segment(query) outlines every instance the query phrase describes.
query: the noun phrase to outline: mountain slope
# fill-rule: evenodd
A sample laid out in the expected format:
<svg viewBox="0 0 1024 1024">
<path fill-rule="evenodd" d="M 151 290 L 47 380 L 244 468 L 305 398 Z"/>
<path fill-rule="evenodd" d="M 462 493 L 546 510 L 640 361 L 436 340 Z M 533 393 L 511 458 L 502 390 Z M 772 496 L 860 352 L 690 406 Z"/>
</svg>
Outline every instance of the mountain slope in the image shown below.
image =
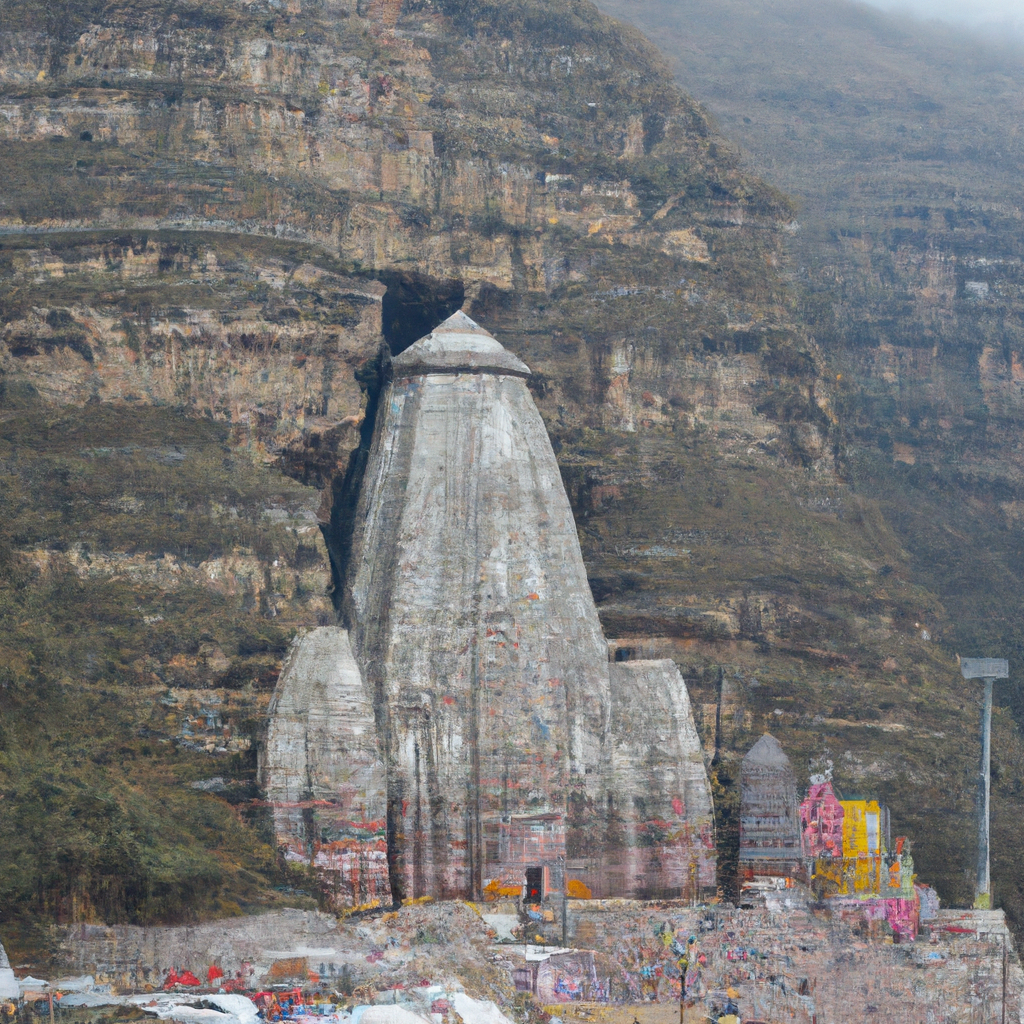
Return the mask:
<svg viewBox="0 0 1024 1024">
<path fill-rule="evenodd" d="M 647 44 L 582 3 L 481 7 L 324 3 L 266 4 L 6 3 L 0 8 L 2 341 L 3 667 L 0 787 L 5 802 L 1 913 L 27 920 L 175 920 L 308 897 L 267 846 L 253 769 L 266 706 L 286 644 L 297 628 L 333 620 L 329 585 L 345 573 L 348 516 L 380 377 L 382 343 L 398 351 L 466 300 L 478 316 L 515 325 L 504 337 L 533 361 L 548 413 L 573 425 L 598 418 L 609 339 L 636 332 L 629 296 L 659 289 L 662 321 L 680 324 L 662 345 L 683 345 L 683 322 L 727 335 L 728 308 L 743 322 L 757 309 L 784 326 L 788 318 L 767 260 L 789 208 L 781 195 L 736 171 L 699 108 L 676 92 Z M 693 305 L 662 284 L 686 273 L 716 302 Z M 771 344 L 783 357 L 803 341 L 785 330 Z M 644 405 L 641 391 L 618 387 L 618 408 Z M 742 228 L 720 217 L 722 203 L 754 222 Z M 578 332 L 595 326 L 589 348 Z"/>
<path fill-rule="evenodd" d="M 1024 652 L 1020 518 L 1022 469 L 1019 435 L 1024 406 L 1019 180 L 1024 154 L 1018 114 L 1024 87 L 1018 44 L 1000 45 L 957 29 L 890 16 L 861 4 L 679 0 L 602 0 L 601 9 L 632 22 L 658 41 L 680 83 L 709 105 L 726 132 L 749 153 L 747 164 L 798 198 L 800 227 L 786 242 L 787 274 L 800 291 L 803 315 L 835 380 L 841 472 L 853 493 L 872 501 L 907 553 L 907 578 L 933 594 L 946 612 L 941 624 L 923 609 L 916 615 L 948 651 L 998 653 L 1020 666 Z M 997 697 L 1019 724 L 1024 718 L 1024 691 L 1016 675 Z M 1009 829 L 1017 782 L 1001 778 L 997 819 Z M 1003 898 L 1014 906 L 1016 881 L 1004 874 L 996 883 Z M 1013 775 L 1012 758 L 995 773 Z M 1012 861 L 1012 840 L 999 855 Z"/>
<path fill-rule="evenodd" d="M 657 53 L 638 35 L 574 0 L 492 3 L 311 0 L 281 5 L 109 3 L 5 3 L 0 56 L 0 223 L 2 419 L 5 525 L 0 790 L 17 823 L 55 786 L 61 833 L 12 827 L 2 844 L 3 913 L 62 920 L 167 920 L 305 898 L 313 882 L 291 876 L 263 844 L 252 754 L 284 646 L 297 629 L 333 619 L 328 597 L 346 577 L 353 505 L 387 360 L 461 304 L 534 370 L 531 386 L 556 447 L 606 634 L 617 637 L 621 655 L 673 656 L 684 668 L 716 775 L 727 864 L 734 757 L 770 725 L 799 765 L 832 756 L 839 781 L 886 795 L 924 873 L 954 901 L 969 897 L 973 714 L 949 651 L 921 635 L 952 628 L 942 600 L 913 574 L 913 555 L 878 494 L 850 488 L 848 391 L 824 358 L 830 338 L 805 326 L 812 305 L 781 274 L 795 209 L 781 192 L 746 172 L 699 105 L 675 89 Z M 997 721 L 1007 787 L 1020 779 L 1012 723 Z M 86 817 L 72 798 L 100 790 L 110 797 Z M 126 896 L 114 879 L 138 879 Z"/>
</svg>

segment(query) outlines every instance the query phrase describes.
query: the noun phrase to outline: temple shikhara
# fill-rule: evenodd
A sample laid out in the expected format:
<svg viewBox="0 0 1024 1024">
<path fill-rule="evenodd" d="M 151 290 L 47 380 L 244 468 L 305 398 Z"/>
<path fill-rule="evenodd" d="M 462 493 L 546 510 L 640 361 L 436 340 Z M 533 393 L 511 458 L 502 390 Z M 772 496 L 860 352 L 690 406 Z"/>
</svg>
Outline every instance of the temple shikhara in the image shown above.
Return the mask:
<svg viewBox="0 0 1024 1024">
<path fill-rule="evenodd" d="M 802 873 L 802 863 L 799 805 L 795 779 L 790 762 L 778 741 L 766 732 L 745 755 L 741 765 L 741 806 L 739 863 L 741 880 L 749 881 L 758 876 L 785 877 L 799 877 Z"/>
<path fill-rule="evenodd" d="M 325 871 L 340 907 L 422 896 L 477 899 L 521 894 L 535 900 L 567 891 L 603 896 L 663 897 L 699 894 L 716 883 L 711 793 L 685 684 L 672 660 L 611 662 L 586 575 L 571 509 L 546 429 L 526 385 L 531 370 L 466 315 L 457 313 L 393 360 L 393 380 L 383 395 L 357 513 L 342 614 L 348 628 L 322 627 L 297 638 L 274 697 L 261 770 L 280 840 L 293 856 Z"/>
</svg>

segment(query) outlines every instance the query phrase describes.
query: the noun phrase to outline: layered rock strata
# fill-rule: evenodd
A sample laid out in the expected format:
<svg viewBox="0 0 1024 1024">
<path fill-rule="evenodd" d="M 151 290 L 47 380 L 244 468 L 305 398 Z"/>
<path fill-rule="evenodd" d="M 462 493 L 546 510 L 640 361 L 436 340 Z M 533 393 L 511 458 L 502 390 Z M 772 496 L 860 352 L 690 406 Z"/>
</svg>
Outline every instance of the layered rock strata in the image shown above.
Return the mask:
<svg viewBox="0 0 1024 1024">
<path fill-rule="evenodd" d="M 351 369 L 372 357 L 381 343 L 383 284 L 340 275 L 308 263 L 256 251 L 218 252 L 218 238 L 190 244 L 139 234 L 63 247 L 43 245 L 6 252 L 7 281 L 18 302 L 9 305 L 0 325 L 0 374 L 14 370 L 46 400 L 61 406 L 93 402 L 180 407 L 200 416 L 232 424 L 233 439 L 272 458 L 309 435 L 342 428 L 361 419 L 365 399 Z M 55 309 L 43 296 L 56 286 L 65 293 L 66 303 Z M 96 279 L 106 282 L 100 295 L 94 291 Z"/>
<path fill-rule="evenodd" d="M 675 892 L 714 881 L 709 790 L 684 685 L 673 665 L 609 666 L 608 650 L 589 588 L 573 518 L 547 433 L 525 382 L 530 370 L 461 312 L 394 360 L 394 379 L 383 400 L 357 515 L 348 606 L 357 658 L 374 701 L 381 754 L 387 767 L 392 883 L 396 896 L 472 896 L 529 885 L 544 894 L 575 878 L 597 894 Z M 644 846 L 643 858 L 624 852 Z"/>
</svg>

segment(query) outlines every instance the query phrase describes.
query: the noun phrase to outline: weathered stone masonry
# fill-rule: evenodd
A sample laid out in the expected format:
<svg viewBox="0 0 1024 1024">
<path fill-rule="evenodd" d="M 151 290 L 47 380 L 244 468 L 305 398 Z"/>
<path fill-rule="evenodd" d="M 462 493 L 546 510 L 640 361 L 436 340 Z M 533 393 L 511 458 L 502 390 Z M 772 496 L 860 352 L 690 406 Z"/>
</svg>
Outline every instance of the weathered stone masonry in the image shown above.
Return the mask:
<svg viewBox="0 0 1024 1024">
<path fill-rule="evenodd" d="M 548 435 L 526 385 L 530 369 L 460 312 L 394 359 L 394 379 L 383 399 L 358 511 L 353 550 L 354 573 L 346 600 L 356 661 L 374 714 L 377 747 L 386 775 L 389 862 L 394 896 L 478 897 L 521 887 L 527 878 L 544 893 L 561 891 L 569 879 L 579 880 L 596 895 L 671 895 L 715 882 L 710 791 L 684 683 L 672 661 L 611 664 L 584 567 L 571 511 Z M 296 817 L 280 813 L 279 824 L 295 835 Z M 268 789 L 280 771 L 268 761 Z"/>
</svg>

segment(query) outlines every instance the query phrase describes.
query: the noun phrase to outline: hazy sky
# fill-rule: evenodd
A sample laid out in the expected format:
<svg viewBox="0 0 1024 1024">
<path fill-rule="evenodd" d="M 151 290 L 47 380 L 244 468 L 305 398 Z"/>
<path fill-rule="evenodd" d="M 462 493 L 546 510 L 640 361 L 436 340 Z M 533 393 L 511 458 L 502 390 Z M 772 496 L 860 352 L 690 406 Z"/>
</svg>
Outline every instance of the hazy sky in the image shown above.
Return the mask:
<svg viewBox="0 0 1024 1024">
<path fill-rule="evenodd" d="M 1019 26 L 1024 25 L 1024 0 L 868 0 L 874 5 L 885 9 L 911 11 L 918 14 L 961 23 L 978 24 L 1008 21 Z"/>
</svg>

